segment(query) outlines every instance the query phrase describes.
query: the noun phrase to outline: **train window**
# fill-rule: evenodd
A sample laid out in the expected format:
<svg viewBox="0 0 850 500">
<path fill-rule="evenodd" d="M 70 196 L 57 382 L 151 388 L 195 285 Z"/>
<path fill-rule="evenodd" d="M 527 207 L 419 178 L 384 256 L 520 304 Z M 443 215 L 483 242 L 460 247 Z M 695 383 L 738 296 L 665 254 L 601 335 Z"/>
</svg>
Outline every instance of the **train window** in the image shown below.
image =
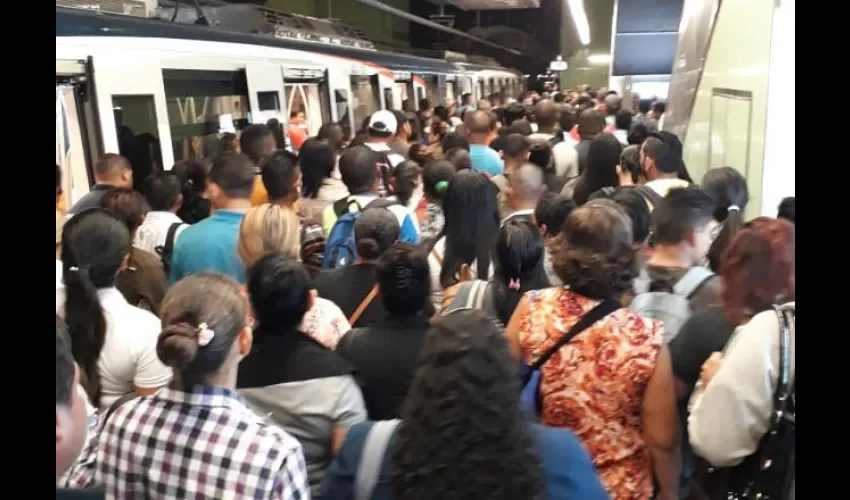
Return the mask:
<svg viewBox="0 0 850 500">
<path fill-rule="evenodd" d="M 387 108 L 391 108 L 395 109 L 396 108 L 394 100 L 394 92 L 392 87 L 386 87 L 382 90 L 384 90 L 384 100 Z M 398 83 L 395 87 L 397 88 Z M 403 104 L 403 99 L 402 102 Z"/>
<path fill-rule="evenodd" d="M 431 102 L 434 106 L 439 105 L 444 105 L 445 103 L 441 95 L 441 90 L 439 84 L 438 77 L 435 75 L 428 75 L 424 77 L 426 89 L 427 97 Z"/>
<path fill-rule="evenodd" d="M 479 99 L 483 99 L 486 98 L 486 94 L 485 83 L 483 79 L 478 80 L 479 95 Z"/>
<path fill-rule="evenodd" d="M 163 169 L 154 99 L 153 95 L 113 95 L 112 102 L 120 154 L 128 159 L 132 165 L 134 185 L 141 186 L 143 182 L 151 173 Z"/>
<path fill-rule="evenodd" d="M 375 112 L 380 109 L 380 103 L 378 81 L 378 75 L 368 76 L 350 75 L 351 89 L 351 107 L 355 124 L 355 127 L 360 127 L 361 123 Z"/>
<path fill-rule="evenodd" d="M 351 119 L 348 94 L 348 91 L 344 89 L 335 89 L 334 92 L 336 110 L 336 114 L 340 125 L 343 130 L 345 137 L 349 139 L 353 137 L 351 123 Z"/>
<path fill-rule="evenodd" d="M 446 103 L 453 103 L 456 98 L 456 86 L 455 88 L 456 83 L 451 81 L 447 81 L 445 89 L 446 95 Z"/>
<path fill-rule="evenodd" d="M 258 103 L 259 111 L 280 111 L 279 93 L 276 91 L 265 91 L 263 92 L 257 92 Z"/>
<path fill-rule="evenodd" d="M 175 161 L 191 158 L 213 158 L 222 152 L 221 136 L 226 133 L 238 133 L 248 126 L 250 109 L 248 93 L 247 76 L 244 70 L 232 71 L 182 70 L 166 69 L 162 72 Z M 257 94 L 263 104 L 271 106 L 270 96 L 261 97 L 262 92 Z"/>
<path fill-rule="evenodd" d="M 421 102 L 424 98 L 425 94 L 422 87 L 416 87 L 417 101 L 417 102 Z M 436 106 L 440 104 L 438 100 L 431 100 L 431 104 L 432 106 Z"/>
<path fill-rule="evenodd" d="M 408 111 L 415 111 L 415 105 L 412 100 L 412 96 L 409 92 L 408 83 L 398 81 L 393 84 L 396 91 L 400 96 L 401 109 Z M 396 106 L 394 101 L 391 97 L 386 103 L 387 108 L 395 108 Z M 409 98 L 411 102 L 407 102 Z"/>
<path fill-rule="evenodd" d="M 312 136 L 316 134 L 324 121 L 322 101 L 322 95 L 319 83 L 299 83 L 295 84 L 285 84 L 284 87 L 287 104 L 287 118 L 293 113 L 304 112 L 307 123 L 306 127 L 310 136 Z"/>
</svg>

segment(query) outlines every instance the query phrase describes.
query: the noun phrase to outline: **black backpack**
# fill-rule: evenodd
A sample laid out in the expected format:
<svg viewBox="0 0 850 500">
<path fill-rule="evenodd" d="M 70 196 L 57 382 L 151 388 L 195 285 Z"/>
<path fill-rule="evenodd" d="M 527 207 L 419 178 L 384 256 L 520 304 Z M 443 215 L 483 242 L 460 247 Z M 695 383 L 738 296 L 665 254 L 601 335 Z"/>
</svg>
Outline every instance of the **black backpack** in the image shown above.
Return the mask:
<svg viewBox="0 0 850 500">
<path fill-rule="evenodd" d="M 177 230 L 183 223 L 181 222 L 176 222 L 169 226 L 167 231 L 164 245 L 155 247 L 155 251 L 162 261 L 166 276 L 169 276 L 171 258 L 173 251 L 175 238 Z"/>
</svg>

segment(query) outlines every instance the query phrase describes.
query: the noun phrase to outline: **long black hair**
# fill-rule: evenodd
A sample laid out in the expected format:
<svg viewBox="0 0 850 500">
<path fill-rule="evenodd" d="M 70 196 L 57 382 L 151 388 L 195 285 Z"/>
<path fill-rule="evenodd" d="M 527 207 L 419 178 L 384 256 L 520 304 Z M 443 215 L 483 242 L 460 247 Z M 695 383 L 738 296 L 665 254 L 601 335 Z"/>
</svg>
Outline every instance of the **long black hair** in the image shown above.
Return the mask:
<svg viewBox="0 0 850 500">
<path fill-rule="evenodd" d="M 500 231 L 494 251 L 494 260 L 493 299 L 496 312 L 502 324 L 507 324 L 521 298 L 527 291 L 548 288 L 550 284 L 545 272 L 544 266 L 545 244 L 539 230 L 528 220 L 520 218 L 512 218 L 505 222 Z"/>
<path fill-rule="evenodd" d="M 100 406 L 101 388 L 98 362 L 105 340 L 107 324 L 97 293 L 98 289 L 112 287 L 117 274 L 130 250 L 130 233 L 124 221 L 110 211 L 102 208 L 93 208 L 77 214 L 66 223 L 62 235 L 63 276 L 65 285 L 65 319 L 72 342 L 72 353 L 81 370 L 81 382 L 93 406 Z"/>
<path fill-rule="evenodd" d="M 423 342 L 416 371 L 401 413 L 403 421 L 397 433 L 397 446 L 392 465 L 394 494 L 406 500 L 517 499 L 538 500 L 545 497 L 543 465 L 535 451 L 530 429 L 519 406 L 520 383 L 517 373 L 503 336 L 493 323 L 479 312 L 466 310 L 446 315 L 433 326 Z"/>
<path fill-rule="evenodd" d="M 722 167 L 708 170 L 702 179 L 702 188 L 711 198 L 714 204 L 713 219 L 722 225 L 721 229 L 711 244 L 707 255 L 710 269 L 715 272 L 719 272 L 722 254 L 731 242 L 734 236 L 744 225 L 744 212 L 749 200 L 748 188 L 745 177 L 732 167 Z"/>
<path fill-rule="evenodd" d="M 586 169 L 577 183 L 574 193 L 573 198 L 577 205 L 582 205 L 587 202 L 591 194 L 605 187 L 617 187 L 619 183 L 616 168 L 619 163 L 623 145 L 611 134 L 604 133 L 596 137 L 589 146 Z"/>
<path fill-rule="evenodd" d="M 320 189 L 324 181 L 331 176 L 336 163 L 336 155 L 329 141 L 316 138 L 308 138 L 302 145 L 299 151 L 298 162 L 302 175 L 302 197 L 313 199 L 317 197 Z"/>
<path fill-rule="evenodd" d="M 443 208 L 446 224 L 435 240 L 445 237 L 445 248 L 439 282 L 444 289 L 458 283 L 456 275 L 463 263 L 470 265 L 477 260 L 477 276 L 483 279 L 488 278 L 491 260 L 490 254 L 497 237 L 500 225 L 499 208 L 495 185 L 482 173 L 468 168 L 456 173 L 450 182 L 443 200 Z"/>
<path fill-rule="evenodd" d="M 180 179 L 183 202 L 177 214 L 186 224 L 193 224 L 210 216 L 211 209 L 211 202 L 203 196 L 206 190 L 210 168 L 210 164 L 204 159 L 189 159 L 175 164 L 171 171 Z"/>
</svg>

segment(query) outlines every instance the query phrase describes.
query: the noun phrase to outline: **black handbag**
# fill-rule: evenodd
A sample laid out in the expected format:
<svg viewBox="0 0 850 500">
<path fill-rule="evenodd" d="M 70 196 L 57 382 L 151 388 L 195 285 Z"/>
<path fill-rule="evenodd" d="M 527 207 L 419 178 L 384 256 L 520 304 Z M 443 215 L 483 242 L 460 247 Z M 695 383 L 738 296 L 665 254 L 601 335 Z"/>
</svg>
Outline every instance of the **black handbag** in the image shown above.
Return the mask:
<svg viewBox="0 0 850 500">
<path fill-rule="evenodd" d="M 703 459 L 696 457 L 696 484 L 690 498 L 706 500 L 787 500 L 795 477 L 795 381 L 791 379 L 791 339 L 795 337 L 795 301 L 774 308 L 779 320 L 780 330 L 778 383 L 774 396 L 773 412 L 768 430 L 762 438 L 756 451 L 739 465 L 727 468 L 714 468 Z"/>
</svg>

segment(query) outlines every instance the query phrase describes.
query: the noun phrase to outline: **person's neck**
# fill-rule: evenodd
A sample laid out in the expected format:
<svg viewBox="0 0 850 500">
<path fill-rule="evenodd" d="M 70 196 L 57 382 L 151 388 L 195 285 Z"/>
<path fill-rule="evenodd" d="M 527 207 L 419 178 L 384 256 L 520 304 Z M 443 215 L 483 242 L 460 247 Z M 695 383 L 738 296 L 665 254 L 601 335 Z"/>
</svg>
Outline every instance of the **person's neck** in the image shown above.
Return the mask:
<svg viewBox="0 0 850 500">
<path fill-rule="evenodd" d="M 506 176 L 507 175 L 511 174 L 515 168 L 516 168 L 520 165 L 516 163 L 514 163 L 511 159 L 507 158 L 504 161 L 504 167 L 503 172 Z"/>
<path fill-rule="evenodd" d="M 647 265 L 662 267 L 689 268 L 693 266 L 692 261 L 683 245 L 656 245 L 653 250 L 653 256 L 647 261 Z"/>
<path fill-rule="evenodd" d="M 286 197 L 271 201 L 272 204 L 278 205 L 282 207 L 293 209 L 297 200 L 290 197 Z"/>
<path fill-rule="evenodd" d="M 671 179 L 678 179 L 678 174 L 676 173 L 663 173 L 659 172 L 654 180 Z"/>
<path fill-rule="evenodd" d="M 534 210 L 536 206 L 536 202 L 519 201 L 512 207 L 513 213 L 526 210 Z"/>
<path fill-rule="evenodd" d="M 486 135 L 470 135 L 468 139 L 470 144 L 473 145 L 482 145 L 486 146 L 487 144 L 487 140 L 488 136 Z"/>
<path fill-rule="evenodd" d="M 555 133 L 555 126 L 554 124 L 550 125 L 542 125 L 538 124 L 538 133 L 546 134 L 550 134 L 551 135 Z"/>
<path fill-rule="evenodd" d="M 119 188 L 117 187 L 122 187 L 123 181 L 119 179 L 101 179 L 95 178 L 95 184 L 97 185 L 114 187 Z"/>
<path fill-rule="evenodd" d="M 375 265 L 377 262 L 377 260 L 371 259 L 366 259 L 359 257 L 357 257 L 354 262 L 354 265 Z"/>
<path fill-rule="evenodd" d="M 217 205 L 216 210 L 223 210 L 240 212 L 244 212 L 249 210 L 252 205 L 250 199 L 228 199 Z"/>
</svg>

